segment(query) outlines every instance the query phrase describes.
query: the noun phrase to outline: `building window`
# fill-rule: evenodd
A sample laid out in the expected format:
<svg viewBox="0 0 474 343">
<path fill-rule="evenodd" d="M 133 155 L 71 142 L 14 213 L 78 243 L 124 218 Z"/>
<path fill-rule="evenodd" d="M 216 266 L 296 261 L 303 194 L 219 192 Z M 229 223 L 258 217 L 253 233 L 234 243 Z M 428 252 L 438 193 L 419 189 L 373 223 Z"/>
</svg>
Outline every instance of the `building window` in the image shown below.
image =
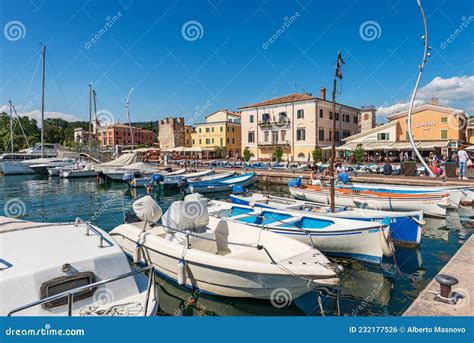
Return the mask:
<svg viewBox="0 0 474 343">
<path fill-rule="evenodd" d="M 297 109 L 297 118 L 300 119 L 304 118 L 304 111 L 303 109 L 299 109 L 298 111 Z"/>
<path fill-rule="evenodd" d="M 299 159 L 304 158 L 305 158 L 305 154 L 301 152 L 301 153 L 298 154 L 298 158 L 301 158 Z"/>
<path fill-rule="evenodd" d="M 337 131 L 335 133 L 335 141 L 338 142 L 340 141 L 340 133 L 341 132 Z"/>
<path fill-rule="evenodd" d="M 305 141 L 305 129 L 303 128 L 299 129 L 297 129 L 296 133 L 296 137 L 297 141 Z"/>
<path fill-rule="evenodd" d="M 286 131 L 284 130 L 282 131 L 281 132 L 281 141 L 286 141 Z"/>
<path fill-rule="evenodd" d="M 201 133 L 201 128 L 199 128 L 199 133 Z"/>
<path fill-rule="evenodd" d="M 336 113 L 335 116 L 336 121 L 339 121 L 339 113 Z"/>
<path fill-rule="evenodd" d="M 249 132 L 248 135 L 248 142 L 251 143 L 255 142 L 255 133 L 253 132 Z"/>
<path fill-rule="evenodd" d="M 210 144 L 210 140 L 208 137 L 206 140 L 206 145 L 209 145 Z"/>
<path fill-rule="evenodd" d="M 332 120 L 333 118 L 333 112 L 329 112 L 329 119 Z"/>
<path fill-rule="evenodd" d="M 211 131 L 214 132 L 214 127 L 213 128 L 212 126 Z"/>
<path fill-rule="evenodd" d="M 229 132 L 229 128 L 228 126 L 226 131 Z"/>
<path fill-rule="evenodd" d="M 236 143 L 235 142 L 235 139 L 233 137 L 232 139 L 232 144 Z"/>
<path fill-rule="evenodd" d="M 380 141 L 388 141 L 389 139 L 389 133 L 385 133 L 381 132 L 383 133 L 378 133 L 377 136 L 377 140 Z"/>
<path fill-rule="evenodd" d="M 193 138 L 192 140 L 192 144 L 194 145 L 195 144 L 195 140 Z"/>
<path fill-rule="evenodd" d="M 221 125 L 220 130 L 220 132 L 223 132 L 223 127 Z"/>
<path fill-rule="evenodd" d="M 200 138 L 199 140 L 199 144 L 202 144 L 202 140 Z"/>
<path fill-rule="evenodd" d="M 220 138 L 220 146 L 223 146 L 223 138 Z"/>
<path fill-rule="evenodd" d="M 319 112 L 319 117 L 322 118 L 323 118 L 323 109 L 320 109 Z"/>
<path fill-rule="evenodd" d="M 212 138 L 212 142 L 214 145 L 214 138 Z"/>
<path fill-rule="evenodd" d="M 265 123 L 270 123 L 270 115 L 269 113 L 265 113 L 263 114 L 262 115 L 262 122 Z"/>
<path fill-rule="evenodd" d="M 264 142 L 268 142 L 269 138 L 269 131 L 264 131 Z"/>
<path fill-rule="evenodd" d="M 210 132 L 209 128 L 206 128 L 206 133 L 209 133 Z"/>
<path fill-rule="evenodd" d="M 448 139 L 448 130 L 446 129 L 442 129 L 440 130 L 441 132 L 441 139 L 446 140 L 444 139 Z"/>
<path fill-rule="evenodd" d="M 235 128 L 233 126 L 232 128 L 232 132 L 235 132 Z"/>
<path fill-rule="evenodd" d="M 440 122 L 443 123 L 447 123 L 448 121 L 448 117 L 441 117 Z"/>
<path fill-rule="evenodd" d="M 227 144 L 231 143 L 230 142 L 230 139 L 228 137 L 227 139 Z"/>
<path fill-rule="evenodd" d="M 353 121 L 356 125 L 358 122 L 358 117 L 356 116 L 353 117 Z"/>
<path fill-rule="evenodd" d="M 283 122 L 287 121 L 287 113 L 285 112 L 280 112 L 279 115 L 279 122 Z"/>
<path fill-rule="evenodd" d="M 324 130 L 325 129 L 321 128 L 319 130 L 319 141 L 324 141 Z"/>
<path fill-rule="evenodd" d="M 252 123 L 254 122 L 254 117 L 255 116 L 251 115 L 249 117 L 249 122 Z"/>
</svg>

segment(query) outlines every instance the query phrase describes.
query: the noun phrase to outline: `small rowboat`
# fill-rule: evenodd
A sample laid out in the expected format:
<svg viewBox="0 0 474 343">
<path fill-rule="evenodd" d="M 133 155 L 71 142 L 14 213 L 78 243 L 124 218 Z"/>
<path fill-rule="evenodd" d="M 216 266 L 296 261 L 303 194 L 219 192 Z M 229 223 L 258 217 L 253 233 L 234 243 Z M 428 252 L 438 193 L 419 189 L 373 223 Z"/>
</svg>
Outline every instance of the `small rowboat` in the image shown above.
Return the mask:
<svg viewBox="0 0 474 343">
<path fill-rule="evenodd" d="M 389 222 L 391 238 L 396 243 L 403 245 L 418 246 L 421 241 L 422 227 L 425 223 L 423 219 L 423 211 L 402 212 L 375 210 L 361 208 L 337 207 L 335 212 L 331 212 L 330 207 L 318 205 L 319 204 L 299 200 L 256 193 L 244 193 L 242 194 L 231 194 L 230 199 L 232 203 L 255 207 L 279 209 L 279 210 L 302 211 L 325 216 L 382 223 Z"/>
<path fill-rule="evenodd" d="M 220 192 L 231 191 L 234 186 L 246 187 L 253 184 L 255 181 L 255 174 L 256 173 L 252 172 L 239 175 L 233 176 L 219 180 L 201 181 L 189 183 L 189 190 L 193 193 L 203 193 Z"/>
<path fill-rule="evenodd" d="M 161 224 L 156 224 L 161 216 L 161 210 L 151 197 L 145 197 L 136 201 L 133 206 L 136 214 L 143 221 L 136 223 L 122 224 L 111 231 L 111 235 L 127 254 L 133 256 L 134 261 L 147 263 L 154 266 L 159 273 L 183 286 L 194 289 L 199 289 L 206 293 L 229 297 L 237 297 L 271 299 L 279 289 L 284 288 L 294 299 L 312 290 L 318 285 L 335 286 L 339 281 L 336 274 L 342 269 L 332 263 L 319 251 L 293 239 L 264 230 L 260 231 L 244 223 L 235 222 L 208 216 L 206 202 L 199 200 L 175 201 L 161 219 Z"/>
<path fill-rule="evenodd" d="M 365 262 L 380 264 L 384 255 L 388 257 L 393 255 L 394 248 L 390 243 L 388 226 L 379 223 L 328 217 L 309 213 L 247 206 L 212 200 L 208 208 L 210 215 L 219 218 L 225 218 L 233 222 L 245 223 L 252 226 L 269 230 L 314 246 L 327 255 L 355 259 Z"/>
<path fill-rule="evenodd" d="M 162 182 L 166 188 L 177 187 L 182 179 L 186 179 L 191 178 L 189 179 L 197 178 L 210 177 L 215 172 L 212 170 L 207 170 L 199 172 L 185 174 L 180 170 L 176 172 L 166 173 L 161 174 L 164 177 Z M 159 174 L 155 174 L 151 177 L 142 177 L 134 178 L 129 181 L 130 186 L 135 188 L 139 188 L 144 187 L 149 183 L 153 182 L 155 176 Z"/>
<path fill-rule="evenodd" d="M 392 190 L 368 189 L 345 185 L 342 187 L 335 186 L 335 205 L 338 206 L 364 208 L 377 210 L 396 211 L 406 211 L 421 210 L 426 216 L 444 217 L 449 206 L 448 193 L 403 193 Z M 303 185 L 289 188 L 291 195 L 298 199 L 314 202 L 325 205 L 330 205 L 330 188 L 323 185 Z"/>
</svg>

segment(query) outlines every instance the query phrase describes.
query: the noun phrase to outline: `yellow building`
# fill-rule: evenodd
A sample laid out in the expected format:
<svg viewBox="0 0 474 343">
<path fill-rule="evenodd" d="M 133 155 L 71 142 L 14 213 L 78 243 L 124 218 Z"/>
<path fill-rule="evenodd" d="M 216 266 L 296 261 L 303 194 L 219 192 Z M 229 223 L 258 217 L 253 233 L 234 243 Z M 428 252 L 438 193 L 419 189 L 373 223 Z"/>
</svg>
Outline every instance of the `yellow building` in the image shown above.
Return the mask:
<svg viewBox="0 0 474 343">
<path fill-rule="evenodd" d="M 194 147 L 208 148 L 215 149 L 217 155 L 221 157 L 239 157 L 241 154 L 241 118 L 240 113 L 233 112 L 226 110 L 220 110 L 211 114 L 206 117 L 206 122 L 196 124 L 191 136 L 193 148 Z"/>
<path fill-rule="evenodd" d="M 185 147 L 192 147 L 192 137 L 193 127 L 188 125 L 185 125 L 184 139 Z"/>
</svg>

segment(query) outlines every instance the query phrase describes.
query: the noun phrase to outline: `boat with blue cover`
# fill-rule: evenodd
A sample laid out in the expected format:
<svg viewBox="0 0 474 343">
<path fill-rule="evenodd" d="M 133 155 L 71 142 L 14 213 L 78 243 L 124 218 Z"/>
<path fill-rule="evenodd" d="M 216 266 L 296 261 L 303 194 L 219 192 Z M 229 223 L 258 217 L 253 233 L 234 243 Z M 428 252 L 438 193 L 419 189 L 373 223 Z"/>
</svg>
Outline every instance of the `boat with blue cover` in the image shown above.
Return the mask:
<svg viewBox="0 0 474 343">
<path fill-rule="evenodd" d="M 255 172 L 252 172 L 234 176 L 230 176 L 226 178 L 218 180 L 203 181 L 195 182 L 189 184 L 189 189 L 191 193 L 204 193 L 219 192 L 232 191 L 233 187 L 237 186 L 246 187 L 255 183 Z"/>
<path fill-rule="evenodd" d="M 394 248 L 390 238 L 389 228 L 387 224 L 382 223 L 334 218 L 309 213 L 239 205 L 215 200 L 211 200 L 208 204 L 208 211 L 211 216 L 252 226 L 258 229 L 267 230 L 293 238 L 315 247 L 327 255 L 355 259 L 365 262 L 379 264 L 384 256 L 393 256 Z"/>
<path fill-rule="evenodd" d="M 330 206 L 322 206 L 315 203 L 293 199 L 257 193 L 244 193 L 239 194 L 231 194 L 230 199 L 232 203 L 255 207 L 270 208 L 291 211 L 302 211 L 325 216 L 332 217 L 383 223 L 384 221 L 389 223 L 391 237 L 394 242 L 401 245 L 412 246 L 419 246 L 421 242 L 422 227 L 425 223 L 423 219 L 423 211 L 402 212 L 375 210 L 361 208 L 341 207 L 336 207 L 335 212 L 331 212 Z"/>
</svg>

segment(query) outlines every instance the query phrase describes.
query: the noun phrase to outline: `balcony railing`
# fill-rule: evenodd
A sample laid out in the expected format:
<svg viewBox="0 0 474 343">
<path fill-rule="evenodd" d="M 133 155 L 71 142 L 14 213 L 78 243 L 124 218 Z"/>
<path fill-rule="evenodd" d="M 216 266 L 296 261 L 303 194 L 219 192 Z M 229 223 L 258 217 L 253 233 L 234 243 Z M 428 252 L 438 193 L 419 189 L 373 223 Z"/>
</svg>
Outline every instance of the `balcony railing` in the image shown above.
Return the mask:
<svg viewBox="0 0 474 343">
<path fill-rule="evenodd" d="M 287 146 L 288 148 L 290 145 L 290 141 L 288 140 L 281 141 L 281 140 L 279 141 L 270 141 L 266 142 L 264 141 L 258 142 L 258 146 L 267 147 L 275 147 L 279 146 L 283 147 Z"/>
<path fill-rule="evenodd" d="M 264 128 L 268 128 L 277 127 L 275 128 L 285 127 L 289 126 L 291 122 L 287 119 L 284 120 L 274 121 L 267 120 L 261 121 L 257 124 L 261 127 Z"/>
</svg>

